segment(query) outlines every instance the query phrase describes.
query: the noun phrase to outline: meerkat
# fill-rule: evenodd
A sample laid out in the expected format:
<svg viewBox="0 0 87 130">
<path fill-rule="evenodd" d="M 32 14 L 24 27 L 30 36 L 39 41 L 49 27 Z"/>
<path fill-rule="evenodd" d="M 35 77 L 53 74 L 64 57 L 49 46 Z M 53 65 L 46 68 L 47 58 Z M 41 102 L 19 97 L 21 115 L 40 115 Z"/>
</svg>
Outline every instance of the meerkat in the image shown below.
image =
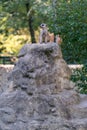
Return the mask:
<svg viewBox="0 0 87 130">
<path fill-rule="evenodd" d="M 62 43 L 62 39 L 59 34 L 57 35 L 56 36 L 56 43 L 60 45 Z"/>
<path fill-rule="evenodd" d="M 40 26 L 41 30 L 40 31 L 39 42 L 41 43 L 45 42 L 46 44 L 48 42 L 50 37 L 49 36 L 47 25 L 44 23 L 43 22 Z"/>
<path fill-rule="evenodd" d="M 54 33 L 49 33 L 49 42 L 52 43 L 53 43 L 55 38 Z"/>
</svg>

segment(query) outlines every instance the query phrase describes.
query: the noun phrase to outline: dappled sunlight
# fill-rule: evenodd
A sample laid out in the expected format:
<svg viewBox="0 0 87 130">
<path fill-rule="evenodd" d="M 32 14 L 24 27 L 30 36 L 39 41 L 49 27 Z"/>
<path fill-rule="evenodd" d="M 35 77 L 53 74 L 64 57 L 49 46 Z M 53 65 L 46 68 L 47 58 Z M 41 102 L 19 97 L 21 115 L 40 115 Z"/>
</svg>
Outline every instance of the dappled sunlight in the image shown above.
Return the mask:
<svg viewBox="0 0 87 130">
<path fill-rule="evenodd" d="M 2 53 L 6 55 L 7 54 L 8 55 L 9 54 L 16 55 L 22 46 L 28 41 L 30 41 L 30 36 L 28 35 L 23 35 L 25 34 L 21 35 L 14 35 L 12 34 L 7 37 L 6 36 L 2 34 L 1 36 L 0 34 L 0 41 L 2 44 L 0 48 L 3 47 L 5 48 Z"/>
</svg>

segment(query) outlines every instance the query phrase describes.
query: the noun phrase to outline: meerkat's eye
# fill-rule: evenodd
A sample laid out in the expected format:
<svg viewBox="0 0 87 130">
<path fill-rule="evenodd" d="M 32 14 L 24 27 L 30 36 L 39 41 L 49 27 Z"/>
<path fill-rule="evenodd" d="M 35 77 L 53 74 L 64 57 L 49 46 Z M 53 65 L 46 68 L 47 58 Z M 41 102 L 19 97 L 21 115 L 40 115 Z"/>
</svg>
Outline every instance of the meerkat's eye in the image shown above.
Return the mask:
<svg viewBox="0 0 87 130">
<path fill-rule="evenodd" d="M 44 27 L 44 24 L 40 25 L 43 27 Z"/>
<path fill-rule="evenodd" d="M 39 26 L 43 28 L 44 27 L 46 27 L 46 24 L 43 23 Z"/>
</svg>

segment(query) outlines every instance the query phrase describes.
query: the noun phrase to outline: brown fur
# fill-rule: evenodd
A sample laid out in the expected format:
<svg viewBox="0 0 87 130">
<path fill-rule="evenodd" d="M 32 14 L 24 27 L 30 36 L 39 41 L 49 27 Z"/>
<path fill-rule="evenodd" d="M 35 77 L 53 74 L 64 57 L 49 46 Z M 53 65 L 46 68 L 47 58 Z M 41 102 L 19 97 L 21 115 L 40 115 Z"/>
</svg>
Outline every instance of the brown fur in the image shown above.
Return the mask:
<svg viewBox="0 0 87 130">
<path fill-rule="evenodd" d="M 62 39 L 59 34 L 57 35 L 56 36 L 56 43 L 60 45 L 62 43 Z"/>
</svg>

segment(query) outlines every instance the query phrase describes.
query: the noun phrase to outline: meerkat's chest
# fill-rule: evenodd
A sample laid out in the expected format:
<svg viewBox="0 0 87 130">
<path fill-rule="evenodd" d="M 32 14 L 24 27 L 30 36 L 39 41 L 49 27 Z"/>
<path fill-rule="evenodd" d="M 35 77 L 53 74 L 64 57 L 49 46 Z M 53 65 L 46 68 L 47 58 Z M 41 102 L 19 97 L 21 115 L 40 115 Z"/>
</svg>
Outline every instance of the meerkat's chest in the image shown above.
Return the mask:
<svg viewBox="0 0 87 130">
<path fill-rule="evenodd" d="M 42 33 L 43 37 L 47 36 L 48 32 L 47 30 L 43 30 Z"/>
</svg>

